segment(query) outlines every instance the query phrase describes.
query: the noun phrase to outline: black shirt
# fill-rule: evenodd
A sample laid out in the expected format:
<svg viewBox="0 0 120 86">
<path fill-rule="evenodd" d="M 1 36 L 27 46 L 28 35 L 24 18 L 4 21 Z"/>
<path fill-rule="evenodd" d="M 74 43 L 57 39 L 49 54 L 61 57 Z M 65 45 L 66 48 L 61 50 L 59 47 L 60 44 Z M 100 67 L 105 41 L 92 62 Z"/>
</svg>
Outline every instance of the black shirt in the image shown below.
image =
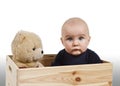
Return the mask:
<svg viewBox="0 0 120 86">
<path fill-rule="evenodd" d="M 93 51 L 89 49 L 88 49 L 83 53 L 79 55 L 75 56 L 74 56 L 66 52 L 64 48 L 63 50 L 60 51 L 57 55 L 53 63 L 52 62 L 52 66 L 58 66 L 69 65 L 73 65 L 86 64 L 101 63 L 102 63 L 102 61 L 98 55 Z"/>
</svg>

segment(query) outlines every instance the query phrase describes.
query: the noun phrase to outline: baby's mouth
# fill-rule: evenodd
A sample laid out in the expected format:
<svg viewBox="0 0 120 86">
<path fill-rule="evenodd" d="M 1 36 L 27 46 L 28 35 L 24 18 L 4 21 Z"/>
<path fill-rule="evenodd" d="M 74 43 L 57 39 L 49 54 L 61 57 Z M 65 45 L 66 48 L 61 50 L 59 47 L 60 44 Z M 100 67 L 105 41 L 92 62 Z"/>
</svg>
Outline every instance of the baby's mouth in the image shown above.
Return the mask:
<svg viewBox="0 0 120 86">
<path fill-rule="evenodd" d="M 73 52 L 77 51 L 82 52 L 81 49 L 73 49 L 72 52 Z"/>
<path fill-rule="evenodd" d="M 71 54 L 76 56 L 81 54 L 82 53 L 81 49 L 73 49 L 71 53 L 73 53 Z"/>
</svg>

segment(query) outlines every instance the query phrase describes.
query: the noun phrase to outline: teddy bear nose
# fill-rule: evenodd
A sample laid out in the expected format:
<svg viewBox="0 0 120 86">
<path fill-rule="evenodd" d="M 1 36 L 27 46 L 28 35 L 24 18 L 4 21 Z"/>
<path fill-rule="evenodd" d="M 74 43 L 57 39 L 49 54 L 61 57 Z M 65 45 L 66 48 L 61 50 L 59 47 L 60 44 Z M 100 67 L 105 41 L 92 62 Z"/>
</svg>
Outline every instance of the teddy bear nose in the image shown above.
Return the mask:
<svg viewBox="0 0 120 86">
<path fill-rule="evenodd" d="M 41 53 L 43 54 L 44 53 L 42 49 Z"/>
</svg>

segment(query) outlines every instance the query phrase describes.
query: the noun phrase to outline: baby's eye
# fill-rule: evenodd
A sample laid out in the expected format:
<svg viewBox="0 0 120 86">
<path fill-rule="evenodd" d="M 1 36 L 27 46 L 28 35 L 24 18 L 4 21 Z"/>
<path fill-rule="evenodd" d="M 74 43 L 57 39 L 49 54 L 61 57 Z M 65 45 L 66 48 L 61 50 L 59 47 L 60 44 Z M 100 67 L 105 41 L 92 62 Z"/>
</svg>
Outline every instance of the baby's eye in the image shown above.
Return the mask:
<svg viewBox="0 0 120 86">
<path fill-rule="evenodd" d="M 79 40 L 83 40 L 85 38 L 83 37 L 79 37 Z"/>
<path fill-rule="evenodd" d="M 67 40 L 72 41 L 74 39 L 70 37 L 68 38 L 67 39 Z"/>
<path fill-rule="evenodd" d="M 33 50 L 34 52 L 36 48 L 34 46 Z"/>
</svg>

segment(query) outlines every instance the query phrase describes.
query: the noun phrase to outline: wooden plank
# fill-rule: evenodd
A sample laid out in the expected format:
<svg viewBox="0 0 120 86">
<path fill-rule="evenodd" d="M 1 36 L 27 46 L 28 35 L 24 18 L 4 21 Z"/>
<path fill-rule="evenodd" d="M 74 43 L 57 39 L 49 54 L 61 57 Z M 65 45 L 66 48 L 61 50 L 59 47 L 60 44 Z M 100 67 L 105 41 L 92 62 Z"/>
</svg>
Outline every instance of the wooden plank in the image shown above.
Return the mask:
<svg viewBox="0 0 120 86">
<path fill-rule="evenodd" d="M 112 86 L 112 64 L 107 61 L 103 61 L 105 62 L 101 64 L 92 64 L 76 65 L 62 66 L 50 67 L 50 63 L 53 61 L 55 54 L 47 54 L 49 55 L 45 55 L 43 60 L 42 60 L 46 67 L 36 68 L 27 68 L 19 69 L 16 65 L 11 58 L 13 57 L 11 56 L 7 56 L 6 69 L 6 86 Z"/>
<path fill-rule="evenodd" d="M 97 83 L 108 82 L 112 82 L 112 65 L 109 63 L 102 63 L 104 64 L 99 64 L 83 65 L 66 66 L 56 67 L 51 67 L 37 68 L 33 69 L 35 68 L 24 69 L 26 70 L 21 69 L 18 74 L 20 75 L 19 78 L 19 82 L 20 86 L 50 86 L 50 85 L 57 86 L 58 83 L 58 86 L 77 86 L 86 84 Z"/>
<path fill-rule="evenodd" d="M 7 56 L 6 61 L 6 86 L 17 86 L 17 72 L 18 68 L 9 56 Z"/>
<path fill-rule="evenodd" d="M 48 54 L 44 55 L 43 59 L 40 60 L 41 63 L 46 67 L 47 66 L 51 66 L 51 64 L 55 58 L 56 55 L 54 54 Z"/>
</svg>

